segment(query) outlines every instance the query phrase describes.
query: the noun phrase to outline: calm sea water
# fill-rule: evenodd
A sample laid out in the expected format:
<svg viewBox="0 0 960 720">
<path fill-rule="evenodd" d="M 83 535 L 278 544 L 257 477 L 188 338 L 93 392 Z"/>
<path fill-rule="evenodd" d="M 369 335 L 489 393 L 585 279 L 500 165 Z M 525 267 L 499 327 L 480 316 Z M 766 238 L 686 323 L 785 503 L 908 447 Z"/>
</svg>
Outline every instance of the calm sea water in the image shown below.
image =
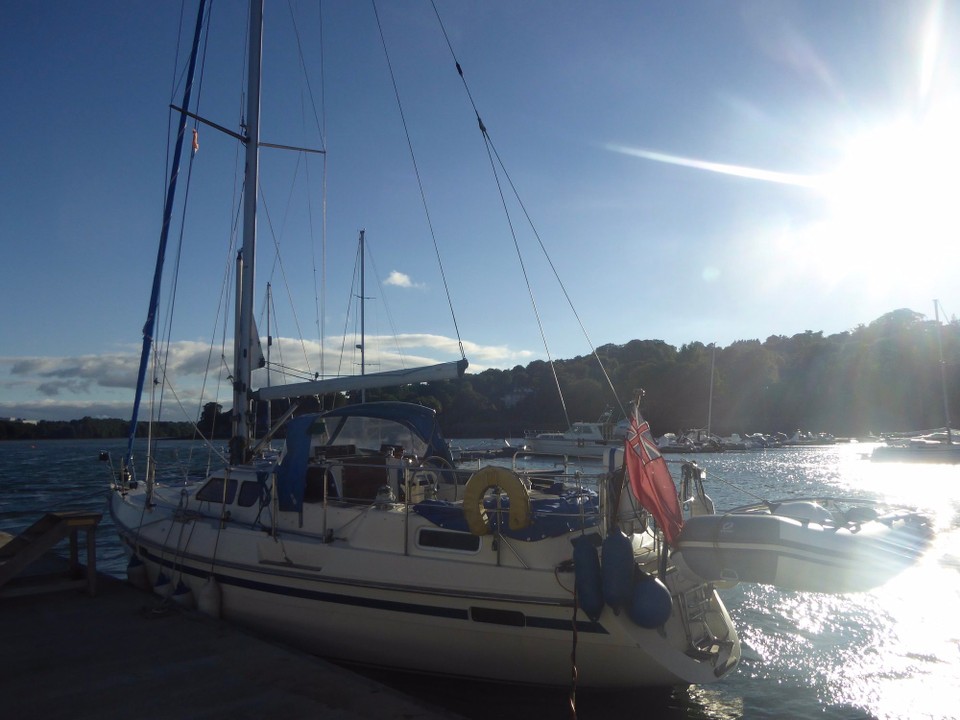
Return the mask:
<svg viewBox="0 0 960 720">
<path fill-rule="evenodd" d="M 718 684 L 679 690 L 595 696 L 577 693 L 578 718 L 793 718 L 799 720 L 889 718 L 960 718 L 956 687 L 960 679 L 960 467 L 872 463 L 863 457 L 873 446 L 852 444 L 820 448 L 786 449 L 697 456 L 697 461 L 707 469 L 707 488 L 719 511 L 760 499 L 776 499 L 823 493 L 880 499 L 921 508 L 932 516 L 939 534 L 931 549 L 918 564 L 872 592 L 839 596 L 781 591 L 767 586 L 741 585 L 720 592 L 744 641 L 744 658 L 735 674 Z M 103 570 L 123 578 L 125 564 L 105 507 L 110 464 L 98 461 L 99 450 L 110 451 L 116 463 L 125 448 L 122 441 L 0 442 L 0 530 L 16 534 L 48 510 L 97 509 L 105 512 L 97 540 L 98 562 Z M 378 679 L 473 718 L 569 718 L 566 693 L 514 690 L 439 680 L 379 674 Z M 207 458 L 194 444 L 175 441 L 161 444 L 161 454 L 175 463 L 175 475 L 202 471 Z"/>
</svg>

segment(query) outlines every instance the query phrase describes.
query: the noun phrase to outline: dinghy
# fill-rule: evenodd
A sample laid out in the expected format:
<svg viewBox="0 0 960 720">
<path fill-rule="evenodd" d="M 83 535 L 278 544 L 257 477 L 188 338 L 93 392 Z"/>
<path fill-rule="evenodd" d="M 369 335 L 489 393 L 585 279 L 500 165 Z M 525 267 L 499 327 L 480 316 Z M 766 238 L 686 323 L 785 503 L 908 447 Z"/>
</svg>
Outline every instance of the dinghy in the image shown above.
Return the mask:
<svg viewBox="0 0 960 720">
<path fill-rule="evenodd" d="M 678 541 L 679 554 L 688 568 L 705 580 L 761 583 L 798 591 L 837 593 L 864 591 L 881 585 L 917 560 L 932 539 L 932 530 L 924 517 L 916 512 L 896 511 L 884 514 L 860 501 L 820 498 L 772 504 L 763 503 L 722 513 L 700 515 L 686 519 Z"/>
</svg>

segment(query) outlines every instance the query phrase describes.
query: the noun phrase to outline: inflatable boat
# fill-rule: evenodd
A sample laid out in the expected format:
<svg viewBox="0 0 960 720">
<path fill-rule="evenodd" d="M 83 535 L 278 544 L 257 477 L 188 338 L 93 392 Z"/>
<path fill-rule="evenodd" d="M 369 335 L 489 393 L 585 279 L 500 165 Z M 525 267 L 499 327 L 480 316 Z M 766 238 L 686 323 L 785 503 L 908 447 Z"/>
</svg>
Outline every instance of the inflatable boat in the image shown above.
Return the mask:
<svg viewBox="0 0 960 720">
<path fill-rule="evenodd" d="M 879 586 L 916 561 L 930 543 L 933 533 L 927 520 L 919 513 L 902 511 L 882 514 L 870 506 L 854 506 L 846 509 L 831 499 L 817 499 L 751 506 L 720 514 L 705 514 L 686 519 L 678 541 L 678 549 L 683 561 L 697 575 L 706 580 L 761 583 L 798 591 L 837 593 L 864 591 Z"/>
</svg>

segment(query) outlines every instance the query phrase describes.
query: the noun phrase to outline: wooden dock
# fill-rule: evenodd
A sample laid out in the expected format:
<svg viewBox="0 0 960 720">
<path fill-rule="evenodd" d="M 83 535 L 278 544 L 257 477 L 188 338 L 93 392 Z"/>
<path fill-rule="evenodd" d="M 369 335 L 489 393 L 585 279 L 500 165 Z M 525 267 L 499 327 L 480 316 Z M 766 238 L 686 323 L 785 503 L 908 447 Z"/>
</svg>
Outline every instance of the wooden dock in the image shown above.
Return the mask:
<svg viewBox="0 0 960 720">
<path fill-rule="evenodd" d="M 95 596 L 73 589 L 35 595 L 0 598 L 0 715 L 6 719 L 36 718 L 73 720 L 188 719 L 202 720 L 327 719 L 364 718 L 418 720 L 442 720 L 457 716 L 318 658 L 259 638 L 234 626 L 168 604 L 113 577 L 98 576 Z"/>
<path fill-rule="evenodd" d="M 89 595 L 95 595 L 97 578 L 95 542 L 96 530 L 102 514 L 82 511 L 47 512 L 41 519 L 15 537 L 0 532 L 0 597 L 55 592 L 71 588 L 85 587 Z M 65 564 L 49 552 L 63 540 L 69 540 L 69 563 Z M 79 536 L 82 530 L 86 540 L 86 567 L 79 562 Z"/>
</svg>

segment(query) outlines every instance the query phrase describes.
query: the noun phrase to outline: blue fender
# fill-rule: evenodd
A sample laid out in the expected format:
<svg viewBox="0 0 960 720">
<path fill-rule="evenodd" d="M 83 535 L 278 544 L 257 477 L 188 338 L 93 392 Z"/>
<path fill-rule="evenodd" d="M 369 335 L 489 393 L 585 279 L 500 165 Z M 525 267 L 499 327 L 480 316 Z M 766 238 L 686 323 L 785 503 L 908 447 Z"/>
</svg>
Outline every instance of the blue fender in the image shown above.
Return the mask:
<svg viewBox="0 0 960 720">
<path fill-rule="evenodd" d="M 632 601 L 628 609 L 628 615 L 633 622 L 642 628 L 653 629 L 661 626 L 670 618 L 672 611 L 672 599 L 669 591 L 661 580 L 637 568 L 637 574 L 634 587 Z"/>
<path fill-rule="evenodd" d="M 632 542 L 619 529 L 613 528 L 604 540 L 602 547 L 602 579 L 603 597 L 607 605 L 618 615 L 621 609 L 627 608 L 631 602 L 633 596 L 634 582 L 634 559 Z"/>
<path fill-rule="evenodd" d="M 592 621 L 597 621 L 601 615 L 604 605 L 600 560 L 596 547 L 591 536 L 582 535 L 572 540 L 576 591 L 578 605 Z"/>
</svg>

